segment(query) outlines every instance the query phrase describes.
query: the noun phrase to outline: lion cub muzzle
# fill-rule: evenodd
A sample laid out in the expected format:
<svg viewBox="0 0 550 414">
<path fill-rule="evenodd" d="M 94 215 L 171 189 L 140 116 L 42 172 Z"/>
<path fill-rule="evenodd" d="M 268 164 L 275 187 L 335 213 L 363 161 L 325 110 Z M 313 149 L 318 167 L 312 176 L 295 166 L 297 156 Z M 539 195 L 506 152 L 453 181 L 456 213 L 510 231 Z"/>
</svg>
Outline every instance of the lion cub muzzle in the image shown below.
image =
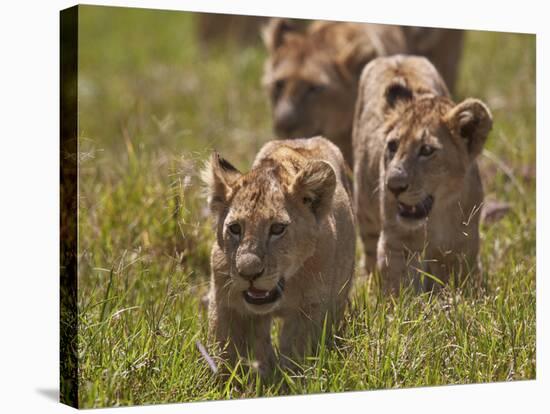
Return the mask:
<svg viewBox="0 0 550 414">
<path fill-rule="evenodd" d="M 243 296 L 245 301 L 249 304 L 258 306 L 265 305 L 269 305 L 274 303 L 281 299 L 284 289 L 285 282 L 283 278 L 280 278 L 277 283 L 274 289 L 270 290 L 264 290 L 255 288 L 251 281 L 249 288 L 243 292 Z"/>
<path fill-rule="evenodd" d="M 398 214 L 401 219 L 410 220 L 422 220 L 428 217 L 433 205 L 433 196 L 429 195 L 417 204 L 411 205 L 404 203 L 398 201 Z"/>
<path fill-rule="evenodd" d="M 236 262 L 236 269 L 239 277 L 248 282 L 248 288 L 242 291 L 243 298 L 247 304 L 259 307 L 273 304 L 279 300 L 282 296 L 284 288 L 284 280 L 282 277 L 278 279 L 273 288 L 269 289 L 265 287 L 265 281 L 259 279 L 265 274 L 265 263 L 259 255 L 248 252 L 237 255 Z"/>
<path fill-rule="evenodd" d="M 409 185 L 408 180 L 408 174 L 401 168 L 391 168 L 388 174 L 387 183 L 387 188 L 394 194 L 396 198 L 402 193 L 407 190 Z"/>
<path fill-rule="evenodd" d="M 255 280 L 260 277 L 263 273 L 265 268 L 262 260 L 257 254 L 249 253 L 239 254 L 236 261 L 236 265 L 239 276 L 246 280 L 251 282 Z"/>
<path fill-rule="evenodd" d="M 287 137 L 292 135 L 294 131 L 298 129 L 300 125 L 300 115 L 295 105 L 287 99 L 285 99 L 276 104 L 274 115 L 274 125 L 276 134 L 281 137 Z"/>
<path fill-rule="evenodd" d="M 433 207 L 434 199 L 432 195 L 427 195 L 421 194 L 420 197 L 410 190 L 409 175 L 404 168 L 397 166 L 393 166 L 388 169 L 386 184 L 387 189 L 392 193 L 396 200 L 397 204 L 397 216 L 399 222 L 403 224 L 414 224 L 427 218 Z"/>
</svg>

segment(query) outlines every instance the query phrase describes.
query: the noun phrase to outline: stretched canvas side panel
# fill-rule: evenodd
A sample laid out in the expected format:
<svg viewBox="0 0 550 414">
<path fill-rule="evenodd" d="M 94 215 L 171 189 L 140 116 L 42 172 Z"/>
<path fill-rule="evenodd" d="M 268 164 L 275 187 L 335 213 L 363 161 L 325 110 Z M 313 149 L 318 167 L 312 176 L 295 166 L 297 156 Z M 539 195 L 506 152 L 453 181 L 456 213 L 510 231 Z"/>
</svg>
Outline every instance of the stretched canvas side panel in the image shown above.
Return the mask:
<svg viewBox="0 0 550 414">
<path fill-rule="evenodd" d="M 77 341 L 78 320 L 77 309 L 77 209 L 78 181 L 77 120 L 77 81 L 78 59 L 78 6 L 70 8 L 60 12 L 60 67 L 61 71 L 60 90 L 60 246 L 60 402 L 78 408 L 78 374 Z"/>
</svg>

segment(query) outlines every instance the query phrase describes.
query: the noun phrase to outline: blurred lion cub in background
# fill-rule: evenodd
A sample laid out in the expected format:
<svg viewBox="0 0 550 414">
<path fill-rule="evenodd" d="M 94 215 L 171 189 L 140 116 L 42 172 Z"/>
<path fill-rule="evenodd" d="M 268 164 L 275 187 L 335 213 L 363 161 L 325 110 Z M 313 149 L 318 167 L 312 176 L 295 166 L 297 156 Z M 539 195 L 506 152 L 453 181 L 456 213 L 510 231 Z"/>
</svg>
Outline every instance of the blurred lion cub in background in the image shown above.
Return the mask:
<svg viewBox="0 0 550 414">
<path fill-rule="evenodd" d="M 322 135 L 333 141 L 341 150 L 348 164 L 352 166 L 353 154 L 351 140 L 353 117 L 360 74 L 365 65 L 376 57 L 411 52 L 428 56 L 442 72 L 450 87 L 454 84 L 462 46 L 462 32 L 454 30 L 359 23 L 316 21 L 310 24 L 305 30 L 287 19 L 271 19 L 265 29 L 262 37 L 270 55 L 265 65 L 263 82 L 269 91 L 275 132 L 281 138 L 295 138 Z"/>
<path fill-rule="evenodd" d="M 275 133 L 282 138 L 293 138 L 323 135 L 335 143 L 341 150 L 348 164 L 352 166 L 351 130 L 359 76 L 365 64 L 378 56 L 406 52 L 406 41 L 401 29 L 395 26 L 321 21 L 312 22 L 304 32 L 296 27 L 290 21 L 283 19 L 272 19 L 266 27 L 263 38 L 269 53 L 269 58 L 266 62 L 263 81 L 269 90 L 271 99 Z"/>
</svg>

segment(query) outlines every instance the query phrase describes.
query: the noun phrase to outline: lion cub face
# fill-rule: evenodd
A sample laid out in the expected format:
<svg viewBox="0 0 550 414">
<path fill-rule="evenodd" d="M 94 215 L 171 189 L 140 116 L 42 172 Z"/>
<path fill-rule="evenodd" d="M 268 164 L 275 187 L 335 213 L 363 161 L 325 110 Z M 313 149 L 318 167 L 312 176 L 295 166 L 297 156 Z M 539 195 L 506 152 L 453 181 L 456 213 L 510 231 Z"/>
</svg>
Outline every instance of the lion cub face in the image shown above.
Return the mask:
<svg viewBox="0 0 550 414">
<path fill-rule="evenodd" d="M 374 50 L 364 39 L 359 49 L 358 30 L 354 26 L 327 22 L 312 24 L 306 32 L 300 31 L 289 22 L 281 19 L 272 19 L 264 32 L 264 40 L 270 55 L 265 67 L 264 84 L 269 91 L 275 132 L 281 138 L 311 137 L 321 135 L 333 138 L 350 133 L 356 96 L 357 79 L 361 69 L 367 61 L 374 56 Z"/>
<path fill-rule="evenodd" d="M 417 228 L 425 222 L 436 208 L 444 212 L 446 207 L 457 202 L 468 170 L 483 147 L 492 124 L 491 113 L 480 100 L 468 99 L 456 106 L 448 98 L 429 96 L 408 102 L 405 94 L 405 102 L 398 102 L 388 118 L 381 172 L 381 184 L 385 198 L 386 208 L 385 214 L 387 219 L 395 219 L 398 224 L 410 229 Z"/>
<path fill-rule="evenodd" d="M 212 157 L 205 180 L 208 186 L 210 208 L 217 216 L 217 241 L 230 271 L 225 275 L 228 295 L 234 300 L 239 301 L 250 311 L 261 315 L 275 310 L 284 298 L 285 282 L 294 276 L 306 260 L 314 254 L 317 238 L 319 221 L 329 208 L 336 183 L 335 173 L 329 164 L 321 161 L 313 161 L 301 168 L 290 171 L 272 162 L 266 162 L 246 174 L 242 174 L 230 164 L 216 154 Z"/>
</svg>

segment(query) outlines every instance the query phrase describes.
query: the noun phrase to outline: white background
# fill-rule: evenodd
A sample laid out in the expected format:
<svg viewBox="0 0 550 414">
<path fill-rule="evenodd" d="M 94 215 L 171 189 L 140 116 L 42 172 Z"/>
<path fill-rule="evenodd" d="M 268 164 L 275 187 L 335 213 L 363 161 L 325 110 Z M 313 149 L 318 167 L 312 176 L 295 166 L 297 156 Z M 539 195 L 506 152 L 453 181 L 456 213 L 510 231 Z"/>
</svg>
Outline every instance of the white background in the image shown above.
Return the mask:
<svg viewBox="0 0 550 414">
<path fill-rule="evenodd" d="M 59 10 L 74 5 L 70 1 L 51 0 L 45 1 L 3 2 L 0 17 L 0 259 L 0 412 L 63 413 L 73 410 L 57 403 L 58 377 L 58 295 L 59 121 Z M 228 1 L 168 0 L 119 1 L 100 1 L 104 5 L 122 5 L 198 11 L 211 11 L 374 22 L 537 33 L 537 174 L 538 182 L 537 203 L 537 380 L 502 384 L 473 385 L 261 399 L 233 402 L 198 403 L 101 410 L 100 412 L 185 413 L 258 411 L 263 414 L 282 410 L 332 412 L 344 410 L 438 413 L 491 412 L 548 412 L 550 387 L 548 375 L 548 307 L 543 297 L 549 298 L 546 278 L 549 270 L 548 238 L 549 226 L 544 211 L 550 211 L 545 181 L 549 176 L 549 165 L 542 161 L 548 154 L 548 125 L 542 115 L 548 112 L 549 34 L 548 14 L 543 1 L 500 2 L 492 1 L 379 1 L 339 0 L 325 3 L 274 0 L 260 2 L 237 0 Z"/>
</svg>

